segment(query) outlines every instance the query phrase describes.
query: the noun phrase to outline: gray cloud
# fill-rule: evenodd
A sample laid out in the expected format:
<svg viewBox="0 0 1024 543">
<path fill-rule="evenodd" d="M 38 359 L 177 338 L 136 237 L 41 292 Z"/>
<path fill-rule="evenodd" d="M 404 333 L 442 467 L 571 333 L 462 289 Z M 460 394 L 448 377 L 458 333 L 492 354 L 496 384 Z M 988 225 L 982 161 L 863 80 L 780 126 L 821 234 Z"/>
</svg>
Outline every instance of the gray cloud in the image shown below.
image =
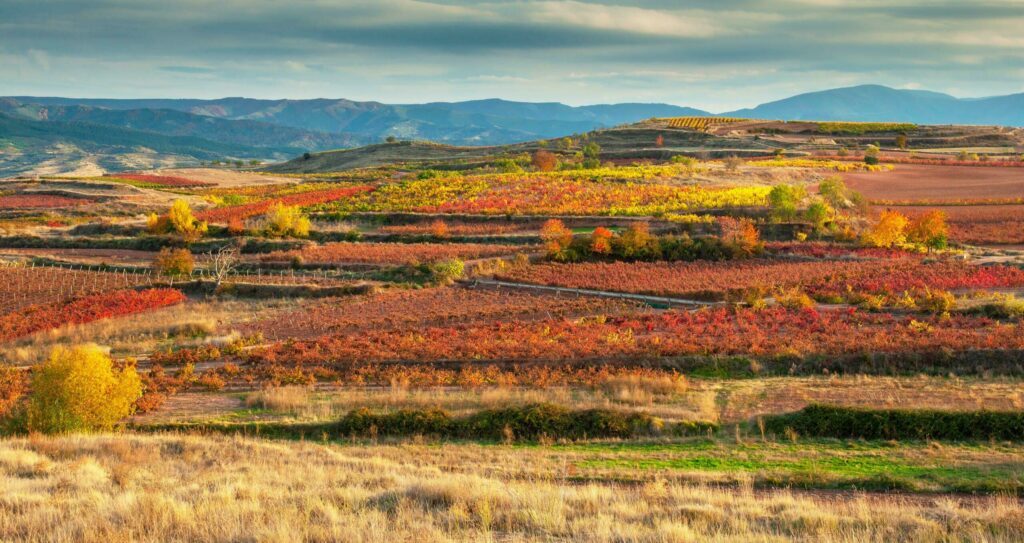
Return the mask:
<svg viewBox="0 0 1024 543">
<path fill-rule="evenodd" d="M 969 2 L 860 0 L 692 0 L 683 5 L 671 0 L 578 2 L 569 0 L 493 2 L 392 0 L 332 2 L 320 1 L 227 0 L 215 3 L 192 0 L 6 0 L 0 4 L 0 74 L 0 94 L 61 94 L 107 96 L 170 96 L 341 97 L 407 102 L 494 97 L 583 103 L 617 101 L 663 101 L 717 110 L 750 105 L 796 92 L 865 82 L 928 88 L 960 95 L 988 95 L 1024 91 L 1024 11 L 1019 0 Z"/>
</svg>

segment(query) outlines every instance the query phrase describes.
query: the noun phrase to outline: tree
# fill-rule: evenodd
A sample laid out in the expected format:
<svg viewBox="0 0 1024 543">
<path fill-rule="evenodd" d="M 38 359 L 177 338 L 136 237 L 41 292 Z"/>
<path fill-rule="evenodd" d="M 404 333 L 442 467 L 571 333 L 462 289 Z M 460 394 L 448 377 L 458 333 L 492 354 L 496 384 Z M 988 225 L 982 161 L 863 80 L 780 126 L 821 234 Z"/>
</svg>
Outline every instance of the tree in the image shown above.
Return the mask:
<svg viewBox="0 0 1024 543">
<path fill-rule="evenodd" d="M 650 232 L 650 225 L 646 222 L 635 222 L 620 235 L 617 240 L 618 244 L 619 252 L 623 258 L 630 259 L 642 259 L 651 257 L 653 254 L 658 252 L 658 240 Z"/>
<path fill-rule="evenodd" d="M 557 157 L 552 153 L 542 149 L 535 152 L 532 157 L 532 165 L 539 171 L 551 171 L 555 169 L 557 165 Z"/>
<path fill-rule="evenodd" d="M 726 216 L 718 219 L 718 223 L 720 230 L 720 236 L 722 240 L 740 249 L 745 253 L 752 254 L 759 251 L 761 246 L 759 233 L 752 220 L 746 218 L 742 219 L 738 219 Z"/>
<path fill-rule="evenodd" d="M 605 227 L 596 227 L 591 235 L 590 249 L 593 254 L 606 255 L 612 253 L 612 246 L 611 241 L 613 237 L 613 232 Z"/>
<path fill-rule="evenodd" d="M 820 232 L 824 230 L 825 226 L 829 219 L 833 214 L 833 209 L 826 203 L 821 201 L 817 201 L 810 204 L 804 214 L 806 219 L 812 226 L 816 232 Z"/>
<path fill-rule="evenodd" d="M 215 282 L 215 288 L 219 288 L 228 275 L 234 272 L 238 262 L 240 251 L 238 246 L 233 243 L 222 245 L 217 251 L 212 251 L 207 254 L 208 269 L 212 272 Z"/>
<path fill-rule="evenodd" d="M 780 184 L 774 186 L 769 193 L 767 199 L 768 206 L 770 207 L 773 218 L 780 221 L 788 221 L 793 219 L 796 215 L 798 205 L 806 195 L 806 190 L 802 187 L 785 184 Z"/>
<path fill-rule="evenodd" d="M 869 245 L 877 247 L 891 247 L 905 241 L 906 237 L 906 230 L 908 223 L 908 219 L 903 215 L 897 212 L 889 210 L 885 210 L 881 214 L 879 218 L 864 235 L 864 242 Z"/>
<path fill-rule="evenodd" d="M 848 190 L 842 179 L 838 176 L 831 176 L 821 181 L 818 186 L 818 192 L 825 202 L 834 208 L 839 209 L 851 207 L 852 205 L 848 198 Z"/>
<path fill-rule="evenodd" d="M 308 237 L 311 225 L 309 219 L 302 213 L 300 207 L 296 206 L 287 206 L 279 202 L 277 202 L 268 214 L 267 222 L 264 230 L 268 235 L 282 237 L 286 236 L 299 237 Z"/>
<path fill-rule="evenodd" d="M 31 392 L 28 405 L 26 422 L 29 430 L 47 433 L 64 433 L 78 431 L 100 431 L 111 430 L 117 422 L 133 413 L 135 402 L 142 396 L 142 382 L 134 366 L 115 368 L 111 358 L 96 345 L 89 344 L 71 348 L 55 347 L 48 360 L 35 370 L 31 382 Z"/>
<path fill-rule="evenodd" d="M 181 235 L 184 240 L 189 243 L 196 241 L 206 234 L 208 227 L 206 222 L 199 221 L 195 218 L 189 205 L 184 199 L 178 199 L 173 202 L 168 214 L 168 223 L 171 229 Z"/>
<path fill-rule="evenodd" d="M 385 139 L 386 143 L 393 143 L 397 142 L 397 138 L 393 135 L 388 135 Z"/>
<path fill-rule="evenodd" d="M 194 268 L 194 259 L 192 254 L 188 249 L 164 247 L 157 255 L 153 263 L 153 268 L 159 275 L 168 276 L 177 276 L 190 275 Z"/>
<path fill-rule="evenodd" d="M 582 153 L 583 159 L 582 164 L 584 168 L 596 168 L 600 166 L 600 146 L 595 142 L 589 142 L 582 148 Z"/>
<path fill-rule="evenodd" d="M 925 213 L 912 220 L 907 227 L 906 232 L 907 240 L 914 243 L 918 243 L 932 249 L 942 249 L 946 247 L 948 239 L 948 229 L 946 221 L 946 214 L 942 211 L 934 210 Z"/>
<path fill-rule="evenodd" d="M 896 137 L 896 144 L 898 148 L 903 149 L 907 149 L 907 137 L 905 134 L 901 134 Z"/>
<path fill-rule="evenodd" d="M 571 245 L 573 238 L 573 234 L 571 230 L 567 228 L 561 220 L 557 219 L 549 219 L 543 225 L 540 231 L 540 236 L 544 244 L 546 250 L 549 257 L 558 258 L 565 256 L 565 250 Z"/>
</svg>

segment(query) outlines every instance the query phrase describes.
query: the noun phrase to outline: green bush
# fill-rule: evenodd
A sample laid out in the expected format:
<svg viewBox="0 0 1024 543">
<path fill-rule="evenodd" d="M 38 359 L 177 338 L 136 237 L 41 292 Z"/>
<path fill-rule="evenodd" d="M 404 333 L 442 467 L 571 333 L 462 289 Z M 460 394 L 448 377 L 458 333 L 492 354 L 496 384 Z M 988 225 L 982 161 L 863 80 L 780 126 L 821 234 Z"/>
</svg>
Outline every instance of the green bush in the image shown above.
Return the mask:
<svg viewBox="0 0 1024 543">
<path fill-rule="evenodd" d="M 884 410 L 818 405 L 812 404 L 795 413 L 768 417 L 765 421 L 767 430 L 779 434 L 791 429 L 801 436 L 876 439 L 943 440 L 1024 440 L 1024 412 L 912 410 Z"/>
</svg>

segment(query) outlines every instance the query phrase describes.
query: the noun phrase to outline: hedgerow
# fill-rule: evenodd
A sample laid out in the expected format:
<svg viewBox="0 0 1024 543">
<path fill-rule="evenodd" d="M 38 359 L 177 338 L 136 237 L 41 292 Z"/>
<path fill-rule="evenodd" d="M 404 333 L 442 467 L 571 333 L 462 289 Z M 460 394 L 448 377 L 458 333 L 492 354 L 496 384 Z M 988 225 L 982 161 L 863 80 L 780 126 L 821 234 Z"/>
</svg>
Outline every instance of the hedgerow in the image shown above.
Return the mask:
<svg viewBox="0 0 1024 543">
<path fill-rule="evenodd" d="M 900 409 L 884 410 L 812 404 L 795 413 L 768 417 L 765 422 L 767 431 L 782 433 L 789 429 L 802 436 L 874 439 L 951 440 L 1024 440 L 1024 412 L 970 411 L 952 411 L 913 409 Z"/>
</svg>

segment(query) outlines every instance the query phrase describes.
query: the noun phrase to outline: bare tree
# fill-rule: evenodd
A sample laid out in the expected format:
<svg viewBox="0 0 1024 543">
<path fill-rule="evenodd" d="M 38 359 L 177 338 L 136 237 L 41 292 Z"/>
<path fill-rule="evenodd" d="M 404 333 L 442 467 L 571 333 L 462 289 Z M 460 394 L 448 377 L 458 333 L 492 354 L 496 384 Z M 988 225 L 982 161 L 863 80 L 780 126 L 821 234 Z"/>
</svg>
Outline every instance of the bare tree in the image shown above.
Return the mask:
<svg viewBox="0 0 1024 543">
<path fill-rule="evenodd" d="M 218 250 L 209 252 L 208 255 L 209 268 L 215 280 L 215 289 L 219 289 L 223 280 L 235 270 L 238 264 L 240 251 L 238 246 L 233 243 L 229 243 L 220 247 Z"/>
</svg>

